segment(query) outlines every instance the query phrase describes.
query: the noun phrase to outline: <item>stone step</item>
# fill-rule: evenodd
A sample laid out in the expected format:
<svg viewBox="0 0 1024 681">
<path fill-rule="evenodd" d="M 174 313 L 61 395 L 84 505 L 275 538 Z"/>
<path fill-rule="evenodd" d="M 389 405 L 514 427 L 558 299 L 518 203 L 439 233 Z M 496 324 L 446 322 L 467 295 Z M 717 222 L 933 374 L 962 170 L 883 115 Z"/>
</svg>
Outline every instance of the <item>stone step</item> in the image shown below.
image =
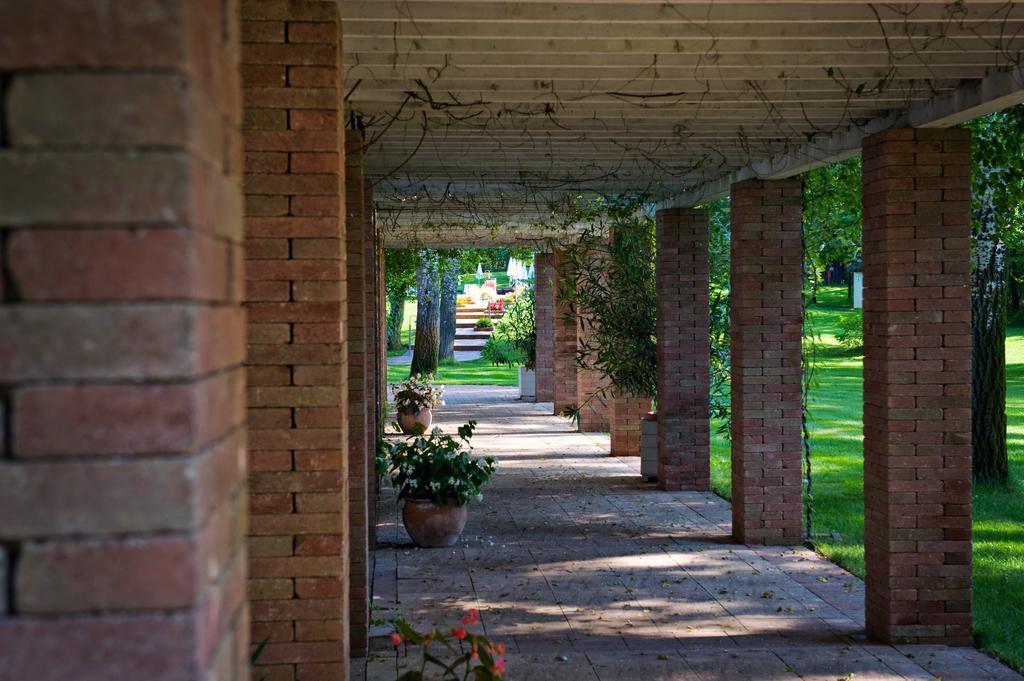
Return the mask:
<svg viewBox="0 0 1024 681">
<path fill-rule="evenodd" d="M 486 343 L 486 339 L 470 339 L 468 340 L 456 340 L 455 345 L 455 350 L 481 350 Z"/>
</svg>

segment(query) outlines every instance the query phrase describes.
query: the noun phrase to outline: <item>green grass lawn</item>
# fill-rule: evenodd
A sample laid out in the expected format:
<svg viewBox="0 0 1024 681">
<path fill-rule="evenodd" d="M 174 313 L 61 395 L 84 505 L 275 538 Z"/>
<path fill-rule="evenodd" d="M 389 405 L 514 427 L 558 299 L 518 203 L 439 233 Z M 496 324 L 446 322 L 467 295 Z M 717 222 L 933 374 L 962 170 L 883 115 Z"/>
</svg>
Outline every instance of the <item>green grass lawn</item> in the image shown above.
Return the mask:
<svg viewBox="0 0 1024 681">
<path fill-rule="evenodd" d="M 819 304 L 812 306 L 811 322 L 821 339 L 810 396 L 810 415 L 815 547 L 825 556 L 863 577 L 864 571 L 863 532 L 862 367 L 862 355 L 843 351 L 834 338 L 842 315 L 851 314 L 845 288 L 829 288 L 819 293 Z M 975 630 L 979 645 L 1020 669 L 1024 669 L 1024 448 L 1024 325 L 1010 327 L 1007 338 L 1009 443 L 1013 483 L 1008 490 L 982 486 L 975 489 L 974 556 Z M 730 496 L 730 447 L 725 437 L 712 433 L 712 483 L 717 492 Z"/>
<path fill-rule="evenodd" d="M 438 383 L 452 385 L 488 385 L 511 386 L 518 385 L 518 367 L 497 367 L 482 359 L 459 362 L 444 361 L 440 364 L 435 379 Z M 388 364 L 388 382 L 393 383 L 403 380 L 409 376 L 410 364 Z"/>
</svg>

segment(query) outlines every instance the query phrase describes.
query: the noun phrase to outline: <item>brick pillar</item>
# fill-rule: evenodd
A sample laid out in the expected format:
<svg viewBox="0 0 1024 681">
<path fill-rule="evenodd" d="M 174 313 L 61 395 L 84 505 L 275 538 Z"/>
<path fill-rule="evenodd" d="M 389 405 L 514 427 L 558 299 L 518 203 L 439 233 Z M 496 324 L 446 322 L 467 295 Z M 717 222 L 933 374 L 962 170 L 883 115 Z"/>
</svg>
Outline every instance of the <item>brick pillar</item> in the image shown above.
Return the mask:
<svg viewBox="0 0 1024 681">
<path fill-rule="evenodd" d="M 368 453 L 376 435 L 373 426 L 373 353 L 371 337 L 374 329 L 370 307 L 373 276 L 372 241 L 367 229 L 365 189 L 363 175 L 363 135 L 359 130 L 345 130 L 346 237 L 348 301 L 347 309 L 348 329 L 349 474 L 351 548 L 350 553 L 350 610 L 351 652 L 353 656 L 365 655 L 368 643 L 369 523 L 369 485 L 372 475 Z"/>
<path fill-rule="evenodd" d="M 665 490 L 710 490 L 710 430 L 709 407 L 710 378 L 708 225 L 705 211 L 686 208 L 659 210 L 656 215 L 657 326 L 658 404 L 658 487 Z"/>
<path fill-rule="evenodd" d="M 650 411 L 652 402 L 650 398 L 643 398 L 630 395 L 619 395 L 614 393 L 608 398 L 611 441 L 611 456 L 640 456 L 641 421 Z"/>
<path fill-rule="evenodd" d="M 609 384 L 596 369 L 577 367 L 577 393 L 576 404 L 580 407 L 579 420 L 579 431 L 584 432 L 610 432 L 610 408 L 611 398 L 610 391 L 606 390 Z M 577 336 L 581 351 L 591 341 L 595 324 L 585 311 L 579 311 Z M 594 357 L 595 353 L 587 352 L 588 364 Z"/>
<path fill-rule="evenodd" d="M 156 11 L 81 2 L 56 13 L 47 3 L 26 4 L 4 14 L 4 96 L 0 108 L 0 350 L 0 568 L 0 677 L 38 681 L 122 679 L 243 681 L 249 679 L 244 534 L 244 317 L 241 307 L 240 95 L 237 70 L 238 20 L 229 3 L 166 2 Z"/>
<path fill-rule="evenodd" d="M 534 261 L 536 336 L 536 402 L 554 402 L 554 373 L 555 285 L 554 256 L 550 253 L 536 253 Z"/>
<path fill-rule="evenodd" d="M 796 544 L 802 540 L 801 401 L 802 271 L 802 187 L 799 179 L 774 181 L 745 181 L 732 185 L 731 297 L 733 534 L 739 542 L 754 544 Z"/>
<path fill-rule="evenodd" d="M 343 223 L 340 212 L 339 97 L 339 17 L 334 3 L 293 1 L 277 3 L 244 3 L 242 76 L 244 88 L 246 225 L 250 455 L 250 586 L 253 641 L 270 640 L 260 658 L 256 678 L 285 679 L 329 676 L 344 678 L 347 672 L 347 524 L 345 437 L 345 364 L 343 328 L 344 283 Z"/>
<path fill-rule="evenodd" d="M 558 302 L 557 297 L 558 284 L 561 278 L 567 276 L 566 269 L 569 265 L 569 259 L 564 251 L 556 250 L 553 254 L 555 293 L 555 304 L 553 340 L 554 348 L 554 381 L 553 412 L 558 415 L 568 408 L 577 405 L 577 368 L 576 359 L 577 337 L 577 322 L 568 305 Z"/>
<path fill-rule="evenodd" d="M 959 129 L 894 129 L 868 137 L 863 147 L 864 275 L 864 448 L 866 615 L 868 634 L 886 641 L 971 645 L 971 462 L 970 131 Z"/>
</svg>

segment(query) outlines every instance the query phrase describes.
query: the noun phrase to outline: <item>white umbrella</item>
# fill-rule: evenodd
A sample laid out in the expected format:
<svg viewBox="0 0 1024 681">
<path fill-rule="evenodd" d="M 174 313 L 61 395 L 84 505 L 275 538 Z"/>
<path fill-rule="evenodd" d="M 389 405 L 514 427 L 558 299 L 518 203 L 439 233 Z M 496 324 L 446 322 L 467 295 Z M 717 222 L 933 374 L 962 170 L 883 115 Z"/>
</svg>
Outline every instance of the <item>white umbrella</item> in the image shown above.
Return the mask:
<svg viewBox="0 0 1024 681">
<path fill-rule="evenodd" d="M 535 268 L 533 264 L 531 264 L 528 269 L 527 271 L 527 275 L 526 279 L 533 280 L 535 276 Z"/>
<path fill-rule="evenodd" d="M 476 277 L 478 281 L 478 283 L 483 280 L 483 274 L 482 263 L 478 263 L 477 271 L 476 273 Z"/>
</svg>

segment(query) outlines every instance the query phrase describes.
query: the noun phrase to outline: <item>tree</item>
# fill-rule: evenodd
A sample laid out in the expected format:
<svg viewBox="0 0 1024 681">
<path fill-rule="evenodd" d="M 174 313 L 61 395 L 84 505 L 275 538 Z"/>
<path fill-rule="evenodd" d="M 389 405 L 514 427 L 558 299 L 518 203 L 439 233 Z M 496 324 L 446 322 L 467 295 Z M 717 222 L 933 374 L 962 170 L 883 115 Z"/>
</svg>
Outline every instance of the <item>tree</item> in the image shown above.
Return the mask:
<svg viewBox="0 0 1024 681">
<path fill-rule="evenodd" d="M 730 401 L 731 369 L 730 314 L 730 283 L 731 203 L 728 196 L 702 206 L 708 216 L 709 232 L 709 318 L 710 362 L 710 401 L 709 406 L 711 417 L 722 422 L 718 432 L 727 436 L 731 429 Z"/>
<path fill-rule="evenodd" d="M 439 360 L 453 360 L 456 331 L 456 301 L 459 287 L 460 261 L 458 251 L 445 251 L 440 256 L 439 268 L 440 272 L 440 320 L 439 343 Z"/>
<path fill-rule="evenodd" d="M 973 471 L 976 480 L 985 482 L 1006 483 L 1009 477 L 1005 404 L 1006 400 L 1006 369 L 1005 346 L 1008 283 L 1010 275 L 1009 246 L 1019 258 L 1024 220 L 1024 117 L 1024 104 L 977 119 L 966 125 L 972 132 L 972 195 L 973 199 L 972 244 L 972 415 Z"/>
<path fill-rule="evenodd" d="M 405 301 L 412 292 L 416 283 L 416 274 L 419 257 L 418 252 L 410 249 L 385 249 L 385 285 L 388 308 L 386 322 L 387 350 L 398 350 L 403 348 L 401 330 L 404 320 Z"/>
<path fill-rule="evenodd" d="M 417 319 L 414 350 L 409 375 L 422 374 L 434 374 L 437 370 L 439 355 L 440 320 L 439 259 L 437 251 L 425 250 L 420 252 L 419 263 L 417 271 Z"/>
<path fill-rule="evenodd" d="M 805 270 L 810 288 L 810 302 L 817 302 L 817 289 L 825 270 L 835 264 L 845 265 L 860 257 L 862 245 L 861 186 L 861 160 L 857 157 L 811 170 L 804 175 L 804 196 L 803 227 Z"/>
<path fill-rule="evenodd" d="M 560 295 L 581 318 L 581 323 L 589 326 L 588 340 L 578 347 L 577 362 L 582 367 L 597 370 L 621 394 L 655 398 L 657 388 L 656 351 L 656 289 L 654 259 L 654 220 L 644 212 L 644 196 L 624 196 L 598 200 L 582 207 L 576 221 L 590 225 L 581 232 L 578 242 L 567 249 L 569 268 L 575 277 L 560 286 Z M 605 390 L 599 390 L 594 396 L 603 399 Z"/>
</svg>

